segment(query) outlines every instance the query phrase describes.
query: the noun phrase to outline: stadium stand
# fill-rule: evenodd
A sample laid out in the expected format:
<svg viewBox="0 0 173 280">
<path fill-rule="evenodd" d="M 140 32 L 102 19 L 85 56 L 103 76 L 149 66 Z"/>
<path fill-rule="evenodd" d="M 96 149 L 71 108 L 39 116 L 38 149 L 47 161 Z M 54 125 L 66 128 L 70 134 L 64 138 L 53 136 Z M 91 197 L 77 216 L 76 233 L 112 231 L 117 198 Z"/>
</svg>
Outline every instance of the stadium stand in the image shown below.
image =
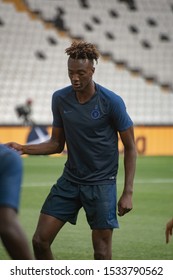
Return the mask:
<svg viewBox="0 0 173 280">
<path fill-rule="evenodd" d="M 122 0 L 112 0 L 106 1 L 98 0 L 92 1 L 72 0 L 19 0 L 0 0 L 0 82 L 1 86 L 0 99 L 0 125 L 18 125 L 19 121 L 14 109 L 18 104 L 22 103 L 28 98 L 33 99 L 33 119 L 35 123 L 49 125 L 52 121 L 50 105 L 52 93 L 57 89 L 69 84 L 67 72 L 67 58 L 63 50 L 71 44 L 73 39 L 84 39 L 97 45 L 102 55 L 99 62 L 96 66 L 95 81 L 111 89 L 123 97 L 130 113 L 136 125 L 168 125 L 173 124 L 173 116 L 172 112 L 173 102 L 173 81 L 172 77 L 173 63 L 173 0 L 138 0 L 134 1 Z"/>
</svg>

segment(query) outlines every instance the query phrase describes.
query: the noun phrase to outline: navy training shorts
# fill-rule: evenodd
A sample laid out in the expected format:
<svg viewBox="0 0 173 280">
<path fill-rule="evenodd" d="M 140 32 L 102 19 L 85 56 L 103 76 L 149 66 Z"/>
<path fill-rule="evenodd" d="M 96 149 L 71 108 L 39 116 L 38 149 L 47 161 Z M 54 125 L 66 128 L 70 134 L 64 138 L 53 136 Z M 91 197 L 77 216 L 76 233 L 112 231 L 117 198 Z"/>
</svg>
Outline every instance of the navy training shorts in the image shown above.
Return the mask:
<svg viewBox="0 0 173 280">
<path fill-rule="evenodd" d="M 49 215 L 61 220 L 65 222 L 69 222 L 72 224 L 76 224 L 78 213 L 81 207 L 83 207 L 85 211 L 87 219 L 91 229 L 111 229 L 119 227 L 117 219 L 116 208 L 117 203 L 116 192 L 116 184 L 94 185 L 79 185 L 75 183 L 66 180 L 63 176 L 58 179 L 56 184 L 52 187 L 50 192 L 44 203 L 42 208 L 41 213 Z"/>
<path fill-rule="evenodd" d="M 15 151 L 11 149 L 4 145 L 0 144 L 0 207 L 4 206 L 8 207 L 13 208 L 17 211 L 19 207 L 20 195 L 22 179 L 22 175 L 23 167 L 21 158 L 19 154 Z"/>
</svg>

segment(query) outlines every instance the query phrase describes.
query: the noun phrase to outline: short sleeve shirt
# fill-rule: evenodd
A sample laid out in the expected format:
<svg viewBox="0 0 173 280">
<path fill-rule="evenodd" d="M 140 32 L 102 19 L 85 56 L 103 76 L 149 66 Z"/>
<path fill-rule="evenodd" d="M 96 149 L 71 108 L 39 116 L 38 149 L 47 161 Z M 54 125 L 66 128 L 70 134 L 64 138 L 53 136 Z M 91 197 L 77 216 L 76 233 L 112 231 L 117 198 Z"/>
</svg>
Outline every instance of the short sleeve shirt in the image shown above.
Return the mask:
<svg viewBox="0 0 173 280">
<path fill-rule="evenodd" d="M 120 96 L 96 83 L 96 91 L 90 100 L 83 104 L 79 104 L 72 86 L 67 87 L 57 91 L 53 94 L 52 101 L 53 123 L 53 127 L 60 127 L 64 129 L 68 155 L 63 172 L 63 176 L 69 180 L 81 184 L 104 184 L 116 179 L 118 167 L 118 132 L 124 131 L 133 125 L 133 123 L 126 110 L 124 102 Z"/>
</svg>

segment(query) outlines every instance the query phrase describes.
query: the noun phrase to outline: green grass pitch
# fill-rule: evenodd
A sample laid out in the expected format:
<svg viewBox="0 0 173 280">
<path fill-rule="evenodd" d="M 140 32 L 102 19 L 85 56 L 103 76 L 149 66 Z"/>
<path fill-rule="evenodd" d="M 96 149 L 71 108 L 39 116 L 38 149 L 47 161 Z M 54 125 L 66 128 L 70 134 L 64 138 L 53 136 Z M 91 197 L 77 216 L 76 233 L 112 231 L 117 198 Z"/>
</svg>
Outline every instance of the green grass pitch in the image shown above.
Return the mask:
<svg viewBox="0 0 173 280">
<path fill-rule="evenodd" d="M 134 209 L 130 213 L 123 217 L 119 217 L 120 229 L 114 230 L 113 239 L 113 259 L 122 260 L 173 260 L 173 237 L 169 244 L 165 244 L 165 224 L 173 215 L 173 157 L 141 157 L 139 156 L 137 160 L 137 167 L 134 188 Z M 24 172 L 23 185 L 21 197 L 21 204 L 19 216 L 20 221 L 27 235 L 31 247 L 32 236 L 36 227 L 40 209 L 51 187 L 62 172 L 66 157 L 30 156 L 23 159 L 24 163 Z M 81 209 L 76 227 L 67 223 L 56 238 L 52 246 L 55 259 L 66 260 L 93 260 L 93 255 L 91 236 L 91 231 L 86 221 L 84 210 Z M 123 185 L 123 161 L 121 156 L 117 183 L 118 189 L 118 197 L 120 196 Z M 0 241 L 0 259 L 5 260 L 9 258 Z"/>
</svg>

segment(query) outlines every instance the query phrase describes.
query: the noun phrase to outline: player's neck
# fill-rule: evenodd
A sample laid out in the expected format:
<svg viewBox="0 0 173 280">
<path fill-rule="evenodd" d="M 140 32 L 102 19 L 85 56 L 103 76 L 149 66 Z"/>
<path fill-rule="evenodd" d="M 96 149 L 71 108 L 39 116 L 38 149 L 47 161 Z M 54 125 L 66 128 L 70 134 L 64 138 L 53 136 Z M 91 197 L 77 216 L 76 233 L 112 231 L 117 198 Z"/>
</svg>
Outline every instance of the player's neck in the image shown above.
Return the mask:
<svg viewBox="0 0 173 280">
<path fill-rule="evenodd" d="M 90 84 L 87 88 L 84 89 L 86 90 L 81 91 L 77 91 L 76 93 L 76 97 L 79 103 L 83 104 L 84 103 L 88 101 L 92 98 L 96 91 L 95 86 L 95 84 L 94 83 Z"/>
</svg>

